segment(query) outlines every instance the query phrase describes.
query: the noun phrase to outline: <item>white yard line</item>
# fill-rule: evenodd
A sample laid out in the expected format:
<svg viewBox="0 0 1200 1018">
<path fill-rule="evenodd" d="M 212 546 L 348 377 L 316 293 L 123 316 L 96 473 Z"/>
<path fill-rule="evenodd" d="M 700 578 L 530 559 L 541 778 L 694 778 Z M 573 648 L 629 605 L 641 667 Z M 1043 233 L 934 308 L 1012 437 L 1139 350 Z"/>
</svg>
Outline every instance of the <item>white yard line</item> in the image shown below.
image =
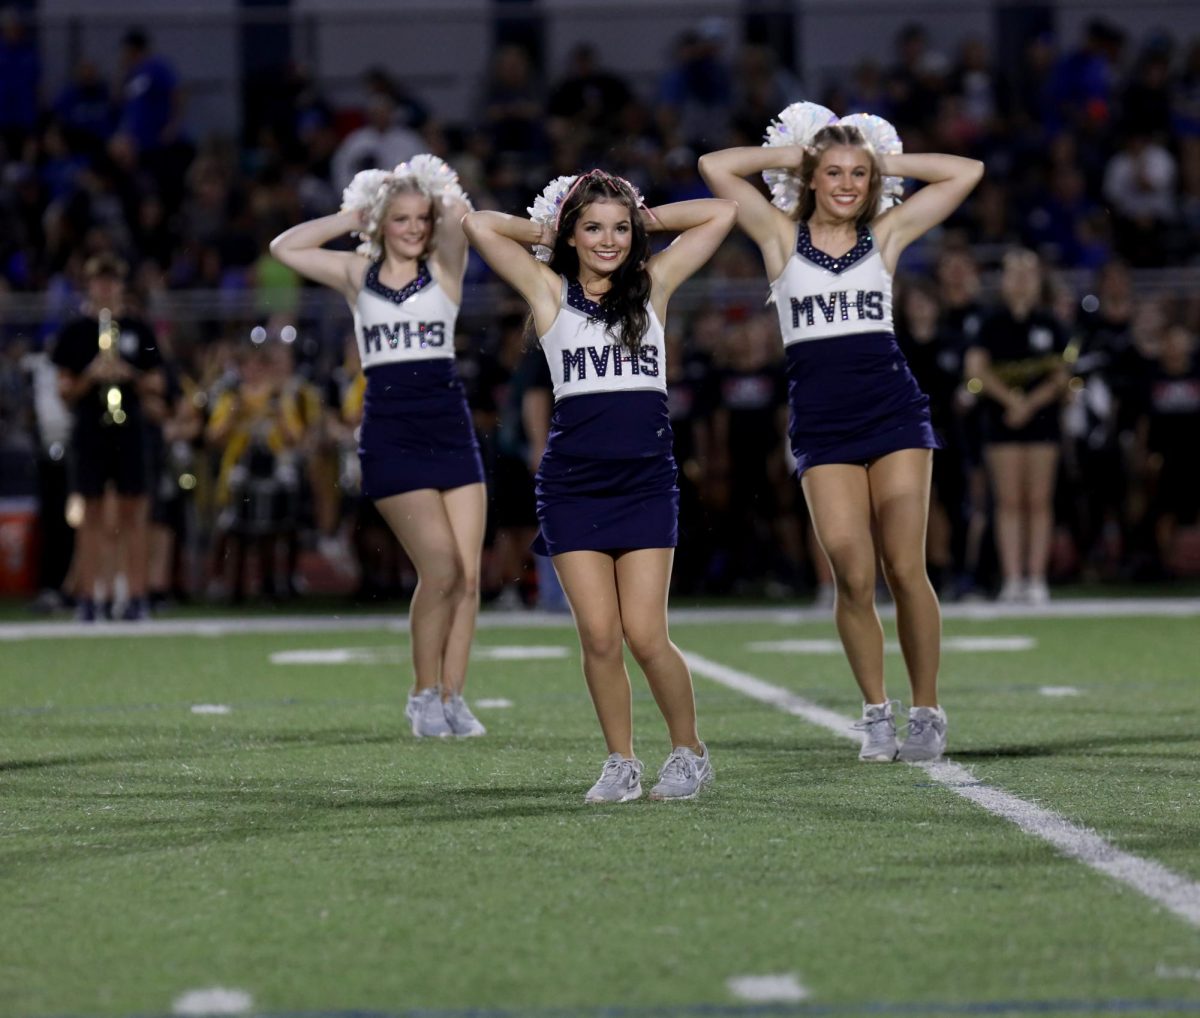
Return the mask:
<svg viewBox="0 0 1200 1018">
<path fill-rule="evenodd" d="M 220 636 L 243 634 L 300 633 L 392 630 L 407 631 L 407 619 L 402 610 L 392 614 L 359 614 L 355 612 L 325 616 L 300 616 L 224 617 L 154 620 L 136 623 L 113 623 L 41 622 L 0 624 L 0 642 L 33 639 L 94 638 L 141 636 Z M 991 603 L 943 605 L 944 618 L 986 621 L 1005 619 L 1136 617 L 1200 617 L 1200 598 L 1061 599 L 1039 607 L 997 605 Z M 821 608 L 712 608 L 672 609 L 671 622 L 678 625 L 724 623 L 791 625 L 804 622 L 832 620 L 832 613 Z M 478 618 L 478 629 L 569 629 L 574 625 L 569 614 L 532 611 L 504 612 L 484 610 Z M 890 605 L 880 606 L 880 615 L 888 619 L 894 614 Z"/>
<path fill-rule="evenodd" d="M 1019 826 L 1022 830 L 1055 846 L 1060 852 L 1140 892 L 1194 927 L 1200 928 L 1200 883 L 1175 873 L 1158 863 L 1120 850 L 1091 830 L 1075 825 L 1060 815 L 980 782 L 968 768 L 948 760 L 914 764 L 950 791 Z M 853 720 L 818 705 L 790 691 L 749 674 L 691 652 L 683 653 L 694 673 L 758 701 L 799 717 L 836 735 L 853 740 L 859 737 L 851 728 Z"/>
</svg>

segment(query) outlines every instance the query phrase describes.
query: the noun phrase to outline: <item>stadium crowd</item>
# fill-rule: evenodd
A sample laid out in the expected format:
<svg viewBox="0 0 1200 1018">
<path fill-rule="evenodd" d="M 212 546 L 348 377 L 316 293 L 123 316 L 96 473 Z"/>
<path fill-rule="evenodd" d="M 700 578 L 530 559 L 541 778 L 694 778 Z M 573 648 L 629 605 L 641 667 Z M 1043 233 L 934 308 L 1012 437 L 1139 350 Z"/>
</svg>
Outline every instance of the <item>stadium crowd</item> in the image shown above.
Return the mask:
<svg viewBox="0 0 1200 1018">
<path fill-rule="evenodd" d="M 301 279 L 269 257 L 267 241 L 289 225 L 334 211 L 354 172 L 434 151 L 452 163 L 477 207 L 521 212 L 547 177 L 597 163 L 637 184 L 651 205 L 707 195 L 696 159 L 721 146 L 758 144 L 771 117 L 798 97 L 890 119 L 910 152 L 933 150 L 983 159 L 987 176 L 953 220 L 906 255 L 896 297 L 897 333 L 931 404 L 946 447 L 937 455 L 929 553 L 933 579 L 948 598 L 992 595 L 1000 585 L 991 529 L 1006 492 L 987 472 L 987 396 L 964 366 L 968 349 L 987 346 L 994 365 L 1022 359 L 990 339 L 1013 310 L 1021 266 L 1034 268 L 1032 308 L 1046 320 L 1046 349 L 1062 358 L 1061 441 L 1053 499 L 1053 578 L 1150 579 L 1198 569 L 1188 541 L 1200 507 L 1200 366 L 1196 360 L 1200 299 L 1168 288 L 1135 289 L 1135 272 L 1200 264 L 1200 38 L 1181 44 L 1164 35 L 1136 41 L 1099 19 L 1070 47 L 1048 36 L 1028 39 L 1020 68 L 1003 69 L 977 39 L 940 53 L 917 24 L 901 32 L 891 66 L 864 62 L 833 86 L 799 82 L 761 45 L 734 49 L 722 25 L 709 21 L 675 41 L 669 66 L 650 91 L 608 70 L 590 45 L 575 46 L 562 76 L 549 80 L 519 45 L 496 49 L 471 123 L 445 123 L 413 89 L 381 69 L 365 75 L 358 108 L 336 108 L 304 66 L 292 66 L 247 104 L 242 138 L 191 136 L 182 82 L 142 29 L 123 36 L 118 80 L 109 83 L 86 57 L 61 93 L 42 100 L 37 51 L 18 14 L 5 14 L 0 38 L 0 291 L 47 295 L 39 322 L 4 317 L 0 342 L 0 496 L 38 496 L 41 606 L 67 604 L 83 584 L 120 574 L 126 589 L 103 594 L 135 618 L 147 613 L 143 598 L 293 596 L 314 551 L 327 568 L 318 577 L 378 598 L 412 585 L 412 574 L 378 516 L 358 495 L 354 432 L 363 396 L 349 316 L 332 304 L 314 320 Z M 775 311 L 762 304 L 757 253 L 735 234 L 716 257 L 669 335 L 671 404 L 682 499 L 675 586 L 684 593 L 832 594 L 788 460 L 783 362 Z M 490 512 L 485 595 L 515 605 L 539 600 L 538 571 L 527 550 L 534 531 L 532 480 L 552 402 L 520 310 L 473 259 L 466 282 L 488 298 L 468 304 L 456 345 L 489 472 Z M 101 419 L 112 407 L 63 400 L 63 381 L 84 371 L 61 339 L 81 316 L 98 327 L 100 307 L 109 307 L 122 330 L 142 321 L 156 348 L 128 381 L 139 397 L 124 424 Z M 116 494 L 93 491 L 79 479 L 80 435 L 103 426 L 138 430 L 143 470 Z M 70 496 L 111 498 L 109 523 L 124 539 L 76 556 Z M 161 314 L 165 295 L 195 290 L 214 300 L 195 322 Z"/>
</svg>

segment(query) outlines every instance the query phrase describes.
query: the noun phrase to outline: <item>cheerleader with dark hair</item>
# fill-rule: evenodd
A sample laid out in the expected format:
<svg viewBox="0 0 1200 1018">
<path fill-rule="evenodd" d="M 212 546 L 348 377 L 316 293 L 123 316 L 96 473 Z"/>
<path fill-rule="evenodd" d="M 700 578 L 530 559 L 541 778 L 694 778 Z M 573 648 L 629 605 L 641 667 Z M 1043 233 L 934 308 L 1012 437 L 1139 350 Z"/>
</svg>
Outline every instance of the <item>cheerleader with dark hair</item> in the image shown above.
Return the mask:
<svg viewBox="0 0 1200 1018">
<path fill-rule="evenodd" d="M 699 199 L 646 210 L 632 185 L 602 171 L 593 171 L 576 178 L 558 178 L 537 200 L 528 220 L 493 212 L 473 212 L 464 219 L 467 236 L 491 267 L 526 299 L 554 384 L 554 406 L 549 439 L 536 479 L 539 536 L 534 549 L 551 556 L 574 614 L 582 648 L 584 673 L 609 752 L 600 777 L 586 795 L 587 802 L 624 802 L 640 797 L 642 767 L 633 750 L 631 691 L 622 651 L 627 644 L 644 673 L 668 727 L 672 749 L 650 794 L 655 799 L 691 799 L 712 779 L 712 767 L 697 731 L 693 690 L 688 667 L 667 633 L 667 595 L 677 537 L 678 493 L 667 402 L 664 320 L 669 299 L 678 286 L 705 263 L 731 229 L 737 209 L 732 202 Z M 665 250 L 651 256 L 647 232 L 654 230 L 678 231 L 679 235 Z"/>
</svg>

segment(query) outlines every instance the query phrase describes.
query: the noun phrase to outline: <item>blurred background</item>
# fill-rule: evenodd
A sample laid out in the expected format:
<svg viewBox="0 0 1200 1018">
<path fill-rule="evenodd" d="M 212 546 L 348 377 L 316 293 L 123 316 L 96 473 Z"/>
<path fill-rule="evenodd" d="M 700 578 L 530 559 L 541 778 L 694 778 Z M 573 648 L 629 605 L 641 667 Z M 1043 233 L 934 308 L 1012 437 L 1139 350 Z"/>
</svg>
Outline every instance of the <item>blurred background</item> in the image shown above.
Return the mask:
<svg viewBox="0 0 1200 1018">
<path fill-rule="evenodd" d="M 406 596 L 416 578 L 374 511 L 359 498 L 354 435 L 362 400 L 351 318 L 340 297 L 307 284 L 267 255 L 268 240 L 292 224 L 334 211 L 352 174 L 429 150 L 451 162 L 477 207 L 522 213 L 549 178 L 598 165 L 630 178 L 653 204 L 706 195 L 695 164 L 706 150 L 760 142 L 770 117 L 799 98 L 891 119 L 909 152 L 944 151 L 983 159 L 987 176 L 954 218 L 906 252 L 897 275 L 896 330 L 932 403 L 947 448 L 937 454 L 929 572 L 946 599 L 992 598 L 999 584 L 993 535 L 995 494 L 986 469 L 979 403 L 963 375 L 963 353 L 988 318 L 1006 306 L 1001 261 L 1015 247 L 1038 255 L 1037 303 L 1067 335 L 1071 386 L 1064 400 L 1050 576 L 1055 585 L 1164 584 L 1200 579 L 1200 368 L 1200 12 L 1194 3 L 825 2 L 620 0 L 210 0 L 206 2 L 30 0 L 0 10 L 0 594 L 44 612 L 70 612 L 80 593 L 74 550 L 81 513 L 71 413 L 58 394 L 59 337 L 89 299 L 87 265 L 107 264 L 126 277 L 121 317 L 149 325 L 163 357 L 166 386 L 143 404 L 149 592 L 155 605 L 340 596 L 377 604 Z M 736 232 L 703 273 L 675 296 L 668 321 L 672 412 L 683 502 L 674 589 L 681 595 L 828 600 L 831 595 L 788 458 L 781 343 L 758 252 Z M 527 549 L 534 530 L 529 496 L 549 394 L 534 389 L 522 304 L 472 260 L 456 341 L 488 468 L 491 509 L 482 596 L 507 607 L 552 604 Z M 96 596 L 121 615 L 131 528 L 113 498 Z"/>
</svg>

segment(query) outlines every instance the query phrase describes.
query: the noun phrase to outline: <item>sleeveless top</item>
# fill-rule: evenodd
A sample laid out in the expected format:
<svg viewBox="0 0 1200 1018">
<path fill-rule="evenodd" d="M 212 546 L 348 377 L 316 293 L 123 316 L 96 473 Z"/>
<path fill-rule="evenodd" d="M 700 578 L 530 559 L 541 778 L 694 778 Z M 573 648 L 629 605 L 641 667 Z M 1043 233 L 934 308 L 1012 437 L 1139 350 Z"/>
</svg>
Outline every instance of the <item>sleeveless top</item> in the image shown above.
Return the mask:
<svg viewBox="0 0 1200 1018">
<path fill-rule="evenodd" d="M 796 247 L 782 272 L 771 284 L 785 347 L 804 342 L 870 333 L 893 333 L 892 276 L 884 265 L 869 228 L 859 227 L 855 247 L 839 258 L 833 258 L 813 246 L 807 223 L 798 223 Z"/>
<path fill-rule="evenodd" d="M 353 308 L 355 327 L 363 369 L 369 375 L 372 369 L 385 365 L 440 359 L 454 360 L 454 333 L 458 308 L 432 276 L 425 261 L 420 261 L 416 278 L 400 290 L 392 289 L 379 281 L 381 262 L 375 262 L 369 268 Z"/>
<path fill-rule="evenodd" d="M 587 298 L 579 281 L 562 278 L 559 312 L 540 342 L 553 382 L 554 405 L 547 451 L 574 456 L 605 459 L 645 457 L 670 453 L 672 440 L 667 403 L 665 334 L 662 323 L 648 304 L 648 329 L 634 350 L 614 339 L 606 330 L 600 304 Z"/>
</svg>

